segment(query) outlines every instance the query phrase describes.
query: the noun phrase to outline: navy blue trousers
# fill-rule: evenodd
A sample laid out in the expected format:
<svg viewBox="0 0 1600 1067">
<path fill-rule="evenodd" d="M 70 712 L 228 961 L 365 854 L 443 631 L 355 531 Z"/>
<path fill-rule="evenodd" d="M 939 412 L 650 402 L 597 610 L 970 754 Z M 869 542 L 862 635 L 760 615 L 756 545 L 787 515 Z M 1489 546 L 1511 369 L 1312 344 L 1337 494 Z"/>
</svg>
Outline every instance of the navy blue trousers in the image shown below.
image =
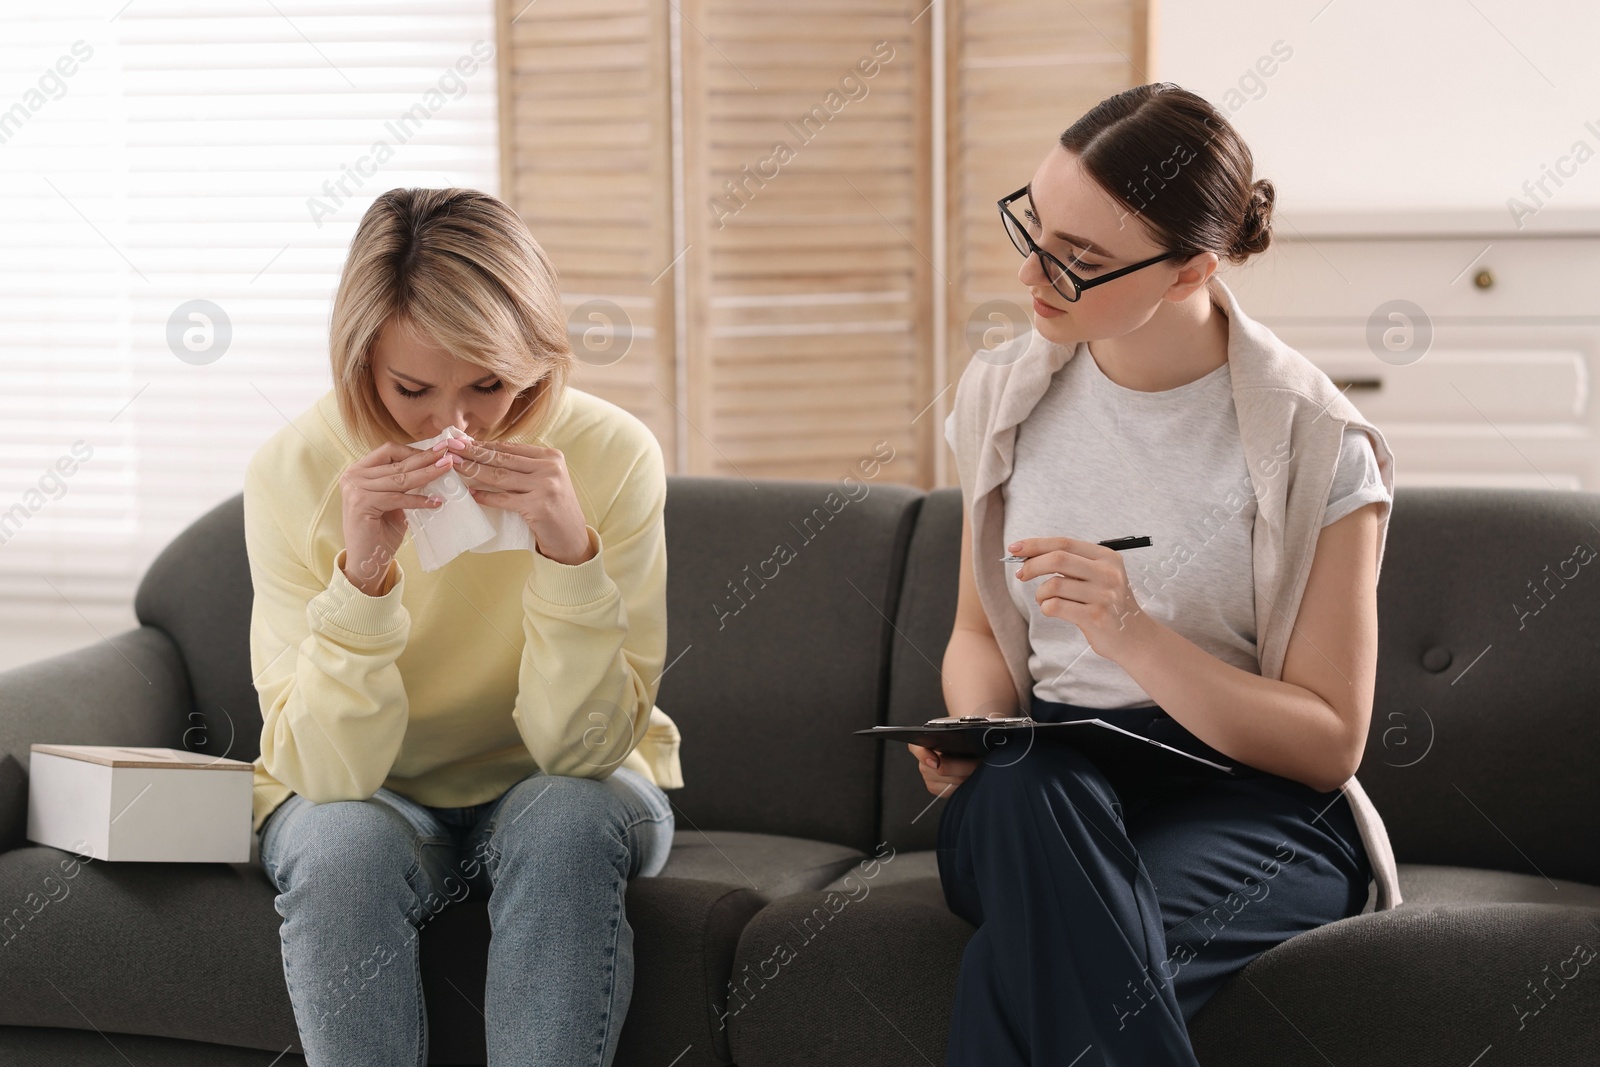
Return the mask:
<svg viewBox="0 0 1600 1067">
<path fill-rule="evenodd" d="M 1259 954 L 1299 933 L 1360 912 L 1367 900 L 1370 866 L 1347 801 L 1340 791 L 1321 793 L 1289 779 L 1258 772 L 1228 780 L 1135 780 L 1125 772 L 1108 773 L 1068 744 L 1044 741 L 990 751 L 967 780 L 951 793 L 940 821 L 937 858 L 947 905 L 977 928 L 963 952 L 951 1022 L 946 1067 L 1048 1065 L 1062 1067 L 1197 1065 L 1186 1024 L 1221 986 Z M 1031 714 L 1042 721 L 1096 716 L 1165 740 L 1188 739 L 1190 751 L 1206 748 L 1158 708 L 1103 710 L 1035 700 Z"/>
</svg>

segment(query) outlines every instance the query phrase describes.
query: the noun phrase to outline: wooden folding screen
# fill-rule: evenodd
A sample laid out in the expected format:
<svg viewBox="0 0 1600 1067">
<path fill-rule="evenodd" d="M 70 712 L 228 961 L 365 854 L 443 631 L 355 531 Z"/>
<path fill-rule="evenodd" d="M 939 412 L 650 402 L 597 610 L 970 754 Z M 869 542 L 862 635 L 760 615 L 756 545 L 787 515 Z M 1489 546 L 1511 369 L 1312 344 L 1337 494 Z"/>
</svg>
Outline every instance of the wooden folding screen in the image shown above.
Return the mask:
<svg viewBox="0 0 1600 1067">
<path fill-rule="evenodd" d="M 952 481 L 941 430 L 954 383 L 979 336 L 967 322 L 984 300 L 1017 298 L 1016 258 L 994 215 L 994 199 L 1025 181 L 1063 127 L 1100 97 L 1145 79 L 1145 4 L 1125 1 L 1060 5 L 1042 0 L 966 0 L 941 4 L 880 0 L 798 6 L 758 0 L 500 0 L 503 192 L 557 263 L 584 366 L 574 382 L 635 412 L 657 432 L 674 470 L 740 477 L 838 478 L 876 458 L 878 479 L 928 486 Z"/>
</svg>

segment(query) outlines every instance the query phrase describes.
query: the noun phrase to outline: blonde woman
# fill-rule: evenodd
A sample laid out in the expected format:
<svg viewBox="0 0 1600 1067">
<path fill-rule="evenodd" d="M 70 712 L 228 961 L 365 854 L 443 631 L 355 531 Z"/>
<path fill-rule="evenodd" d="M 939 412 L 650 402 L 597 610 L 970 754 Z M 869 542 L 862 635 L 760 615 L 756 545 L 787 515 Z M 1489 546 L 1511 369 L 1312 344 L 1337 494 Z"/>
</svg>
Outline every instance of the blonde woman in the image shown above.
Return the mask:
<svg viewBox="0 0 1600 1067">
<path fill-rule="evenodd" d="M 262 446 L 246 473 L 245 527 L 254 594 L 250 647 L 263 718 L 253 806 L 262 864 L 276 886 L 285 976 L 308 1064 L 427 1064 L 427 1018 L 419 970 L 418 931 L 450 902 L 486 897 L 493 931 L 484 997 L 489 1063 L 609 1064 L 632 994 L 632 933 L 623 908 L 627 880 L 659 873 L 667 859 L 675 821 L 663 789 L 681 786 L 676 727 L 653 705 L 666 644 L 665 472 L 660 447 L 645 425 L 620 408 L 566 385 L 573 359 L 553 268 L 518 216 L 495 197 L 465 189 L 394 189 L 377 198 L 358 226 L 333 304 L 330 346 L 334 389 Z M 422 570 L 407 523 L 441 506 L 419 490 L 454 471 L 480 507 L 525 523 L 533 548 L 461 553 L 431 572 Z M 427 450 L 410 444 L 458 431 Z"/>
</svg>

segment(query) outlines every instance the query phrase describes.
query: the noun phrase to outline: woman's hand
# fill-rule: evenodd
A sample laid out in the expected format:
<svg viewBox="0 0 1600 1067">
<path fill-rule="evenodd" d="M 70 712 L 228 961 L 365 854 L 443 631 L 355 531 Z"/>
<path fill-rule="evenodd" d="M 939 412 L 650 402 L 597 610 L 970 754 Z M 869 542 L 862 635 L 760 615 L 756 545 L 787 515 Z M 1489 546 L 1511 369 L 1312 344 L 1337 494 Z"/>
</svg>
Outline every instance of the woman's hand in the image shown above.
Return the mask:
<svg viewBox="0 0 1600 1067">
<path fill-rule="evenodd" d="M 592 558 L 585 520 L 565 464 L 563 452 L 553 447 L 507 442 L 464 442 L 461 474 L 478 504 L 508 510 L 520 515 L 535 537 L 536 550 L 548 558 L 574 566 Z"/>
<path fill-rule="evenodd" d="M 1091 648 L 1100 656 L 1116 661 L 1139 642 L 1149 617 L 1142 611 L 1129 584 L 1120 552 L 1092 542 L 1066 537 L 1038 537 L 1019 540 L 1007 546 L 1010 552 L 1027 558 L 1015 573 L 1017 578 L 1025 581 L 1046 574 L 1053 575 L 1033 591 L 1043 614 L 1073 623 L 1083 632 Z"/>
<path fill-rule="evenodd" d="M 907 743 L 912 755 L 919 760 L 919 768 L 930 793 L 941 796 L 960 786 L 975 770 L 979 762 L 977 758 L 948 756 L 922 746 Z"/>
<path fill-rule="evenodd" d="M 388 567 L 407 531 L 405 508 L 436 508 L 443 502 L 434 497 L 408 492 L 442 476 L 451 469 L 452 457 L 440 445 L 432 449 L 415 449 L 398 442 L 386 442 L 346 468 L 340 478 L 343 529 L 346 552 L 344 572 L 350 582 L 368 596 L 381 595 Z"/>
</svg>

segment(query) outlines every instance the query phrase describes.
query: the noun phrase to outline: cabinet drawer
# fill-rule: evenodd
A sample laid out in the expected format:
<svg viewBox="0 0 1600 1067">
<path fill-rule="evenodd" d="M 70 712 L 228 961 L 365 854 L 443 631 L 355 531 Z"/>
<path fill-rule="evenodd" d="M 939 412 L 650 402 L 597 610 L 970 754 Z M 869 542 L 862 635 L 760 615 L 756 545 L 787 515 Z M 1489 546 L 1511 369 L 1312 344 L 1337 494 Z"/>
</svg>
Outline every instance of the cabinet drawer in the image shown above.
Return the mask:
<svg viewBox="0 0 1600 1067">
<path fill-rule="evenodd" d="M 1431 346 L 1417 361 L 1400 366 L 1382 361 L 1367 348 L 1363 321 L 1268 323 L 1277 335 L 1328 374 L 1358 409 L 1381 429 L 1396 456 L 1398 484 L 1512 486 L 1600 489 L 1600 408 L 1590 402 L 1592 368 L 1600 358 L 1600 326 L 1568 320 L 1513 325 L 1459 321 L 1440 323 Z"/>
<path fill-rule="evenodd" d="M 1570 349 L 1433 349 L 1417 362 L 1398 367 L 1378 360 L 1370 352 L 1306 347 L 1299 351 L 1319 366 L 1368 419 L 1381 426 L 1405 422 L 1452 423 L 1467 425 L 1526 423 L 1580 425 L 1588 416 L 1589 373 L 1585 353 Z"/>
<path fill-rule="evenodd" d="M 1600 320 L 1600 237 L 1358 239 L 1325 237 L 1289 240 L 1279 238 L 1265 253 L 1242 265 L 1229 268 L 1222 276 L 1251 316 L 1262 319 L 1366 319 L 1380 306 L 1394 299 L 1409 300 L 1434 320 L 1466 317 Z M 1475 275 L 1483 269 L 1489 271 L 1493 283 L 1486 289 L 1473 284 Z"/>
</svg>

